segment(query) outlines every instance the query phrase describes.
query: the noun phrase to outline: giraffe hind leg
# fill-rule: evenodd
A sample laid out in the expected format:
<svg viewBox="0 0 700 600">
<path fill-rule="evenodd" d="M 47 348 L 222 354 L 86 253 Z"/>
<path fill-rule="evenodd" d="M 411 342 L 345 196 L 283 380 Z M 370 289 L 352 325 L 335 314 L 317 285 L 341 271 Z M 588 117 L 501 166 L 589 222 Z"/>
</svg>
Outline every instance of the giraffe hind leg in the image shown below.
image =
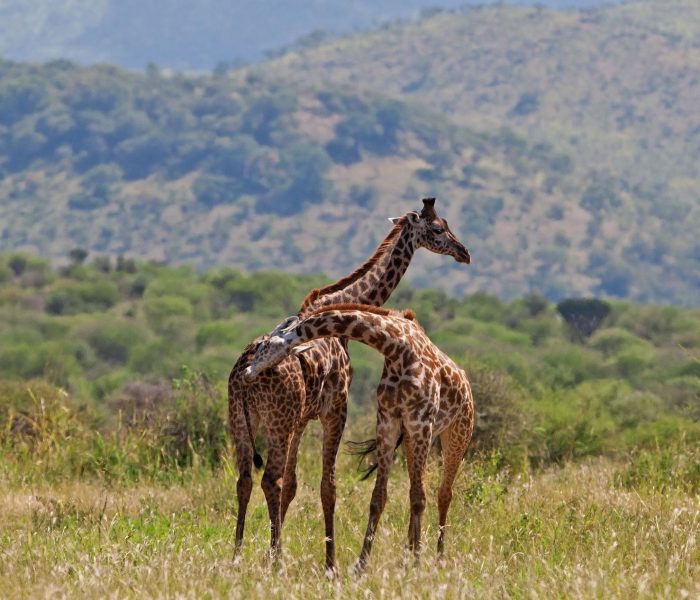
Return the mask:
<svg viewBox="0 0 700 600">
<path fill-rule="evenodd" d="M 288 436 L 268 435 L 268 457 L 261 483 L 262 488 L 267 502 L 270 524 L 270 557 L 274 562 L 279 558 L 281 547 L 281 518 L 280 501 L 283 477 L 287 454 Z"/>
<path fill-rule="evenodd" d="M 471 437 L 471 421 L 465 412 L 454 423 L 440 435 L 443 454 L 443 477 L 438 493 L 439 528 L 437 552 L 440 557 L 443 553 L 447 515 L 452 499 L 454 482 L 457 476 Z"/>
<path fill-rule="evenodd" d="M 327 572 L 335 572 L 335 550 L 334 527 L 334 516 L 336 500 L 335 463 L 347 416 L 347 407 L 344 402 L 342 406 L 330 416 L 322 419 L 324 429 L 323 444 L 323 468 L 321 486 L 321 498 L 324 517 L 326 553 L 325 564 Z"/>
<path fill-rule="evenodd" d="M 354 570 L 356 574 L 363 572 L 370 555 L 379 519 L 386 503 L 388 478 L 393 460 L 395 446 L 401 430 L 401 420 L 382 414 L 381 409 L 378 414 L 377 437 L 377 476 L 370 504 L 368 524 L 362 548 Z"/>
<path fill-rule="evenodd" d="M 250 433 L 243 414 L 243 408 L 240 401 L 231 393 L 230 398 L 230 426 L 235 448 L 237 465 L 239 476 L 237 482 L 237 499 L 238 505 L 234 555 L 234 559 L 239 555 L 242 547 L 247 509 L 252 490 L 252 467 L 254 459 L 254 451 L 252 447 Z M 254 432 L 257 428 L 257 418 L 252 418 L 250 425 Z"/>
</svg>

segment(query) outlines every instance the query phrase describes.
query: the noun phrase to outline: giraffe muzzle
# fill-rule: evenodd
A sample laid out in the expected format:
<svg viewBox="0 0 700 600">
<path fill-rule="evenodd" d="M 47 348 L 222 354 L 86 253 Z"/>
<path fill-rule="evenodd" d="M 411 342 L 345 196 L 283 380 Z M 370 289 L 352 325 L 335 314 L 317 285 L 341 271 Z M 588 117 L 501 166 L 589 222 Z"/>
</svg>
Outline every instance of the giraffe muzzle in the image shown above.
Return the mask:
<svg viewBox="0 0 700 600">
<path fill-rule="evenodd" d="M 471 263 L 471 259 L 469 251 L 465 248 L 464 248 L 462 252 L 461 250 L 455 258 L 458 263 L 466 264 L 470 264 Z"/>
</svg>

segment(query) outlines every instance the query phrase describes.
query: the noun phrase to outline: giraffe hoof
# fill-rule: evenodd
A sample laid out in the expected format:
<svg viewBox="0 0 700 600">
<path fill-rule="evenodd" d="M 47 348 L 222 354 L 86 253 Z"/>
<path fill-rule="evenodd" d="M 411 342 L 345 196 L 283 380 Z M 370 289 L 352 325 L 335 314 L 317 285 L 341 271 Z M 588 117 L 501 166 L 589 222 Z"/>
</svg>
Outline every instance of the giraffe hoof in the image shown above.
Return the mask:
<svg viewBox="0 0 700 600">
<path fill-rule="evenodd" d="M 328 566 L 330 565 L 326 565 L 325 570 L 325 575 L 328 580 L 335 580 L 338 576 L 339 575 L 337 567 L 334 565 Z"/>
</svg>

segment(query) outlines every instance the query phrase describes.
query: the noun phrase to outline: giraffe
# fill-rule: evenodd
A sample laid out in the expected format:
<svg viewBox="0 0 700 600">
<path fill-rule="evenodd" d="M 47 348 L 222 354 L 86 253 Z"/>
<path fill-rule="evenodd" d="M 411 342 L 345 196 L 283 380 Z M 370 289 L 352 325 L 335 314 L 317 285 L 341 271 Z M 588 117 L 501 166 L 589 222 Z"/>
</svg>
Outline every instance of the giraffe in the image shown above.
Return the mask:
<svg viewBox="0 0 700 600">
<path fill-rule="evenodd" d="M 252 465 L 262 467 L 262 459 L 255 451 L 255 434 L 261 424 L 267 435 L 268 455 L 261 483 L 268 507 L 270 522 L 270 553 L 273 558 L 279 554 L 281 526 L 297 488 L 296 469 L 298 449 L 304 429 L 311 419 L 319 419 L 323 429 L 323 458 L 321 488 L 321 499 L 324 516 L 327 570 L 333 571 L 335 564 L 334 526 L 335 492 L 335 461 L 347 414 L 347 398 L 352 372 L 345 339 L 327 338 L 315 340 L 303 355 L 290 356 L 270 370 L 264 377 L 247 383 L 242 376 L 260 342 L 270 338 L 273 332 L 255 340 L 248 345 L 232 368 L 228 384 L 230 430 L 235 447 L 239 478 L 237 482 L 238 509 L 234 556 L 239 553 L 242 545 L 247 507 L 252 489 Z M 450 230 L 448 223 L 435 212 L 435 198 L 425 198 L 420 213 L 412 211 L 392 220 L 393 228 L 368 260 L 353 272 L 334 283 L 311 292 L 304 300 L 297 315 L 302 316 L 319 306 L 342 302 L 381 305 L 388 299 L 406 271 L 416 249 L 423 247 L 435 253 L 452 256 L 459 263 L 470 263 L 470 254 Z"/>
<path fill-rule="evenodd" d="M 383 373 L 377 389 L 378 404 L 376 438 L 377 460 L 377 477 L 370 505 L 368 524 L 361 552 L 355 567 L 356 573 L 363 570 L 369 557 L 378 522 L 386 502 L 388 476 L 400 436 L 404 437 L 410 482 L 410 517 L 408 545 L 418 560 L 421 543 L 421 518 L 425 505 L 424 472 L 432 437 L 439 435 L 442 443 L 444 472 L 438 495 L 439 530 L 437 551 L 440 556 L 443 552 L 447 514 L 452 497 L 452 487 L 472 434 L 474 414 L 472 391 L 465 372 L 431 342 L 411 311 L 397 312 L 388 309 L 355 304 L 339 304 L 320 307 L 302 318 L 291 318 L 277 331 L 258 346 L 252 361 L 243 374 L 246 379 L 265 378 L 268 369 L 292 354 L 304 353 L 311 340 L 333 336 L 359 341 L 379 351 L 385 358 Z"/>
</svg>

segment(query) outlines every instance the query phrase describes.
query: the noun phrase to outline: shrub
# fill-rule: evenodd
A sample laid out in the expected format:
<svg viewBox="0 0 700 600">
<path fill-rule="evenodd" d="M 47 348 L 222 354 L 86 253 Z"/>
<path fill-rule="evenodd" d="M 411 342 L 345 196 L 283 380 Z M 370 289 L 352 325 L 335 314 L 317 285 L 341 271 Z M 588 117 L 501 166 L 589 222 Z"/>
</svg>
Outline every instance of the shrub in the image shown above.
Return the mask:
<svg viewBox="0 0 700 600">
<path fill-rule="evenodd" d="M 499 450 L 510 463 L 517 459 L 519 448 L 527 444 L 528 431 L 531 427 L 531 416 L 524 411 L 514 384 L 501 372 L 482 366 L 466 368 L 474 396 L 475 412 L 475 426 L 471 448 L 480 453 L 488 453 Z"/>
<path fill-rule="evenodd" d="M 138 343 L 144 340 L 145 335 L 142 328 L 135 324 L 117 319 L 95 325 L 87 332 L 86 336 L 88 341 L 99 357 L 108 362 L 125 364 L 128 360 L 131 349 Z"/>
<path fill-rule="evenodd" d="M 235 324 L 225 321 L 215 321 L 201 325 L 196 335 L 196 342 L 199 350 L 208 345 L 225 345 L 234 344 L 241 338 L 239 329 Z"/>
<path fill-rule="evenodd" d="M 185 298 L 174 296 L 162 296 L 155 298 L 147 298 L 144 302 L 144 311 L 149 322 L 153 327 L 157 329 L 163 326 L 166 320 L 171 317 L 188 317 L 192 315 L 192 304 Z"/>
<path fill-rule="evenodd" d="M 82 282 L 75 284 L 64 284 L 54 290 L 47 299 L 46 308 L 47 312 L 57 315 L 64 314 L 75 314 L 83 312 L 100 311 L 105 310 L 116 304 L 119 299 L 119 294 L 115 285 L 107 281 L 95 281 L 93 282 Z"/>
</svg>

